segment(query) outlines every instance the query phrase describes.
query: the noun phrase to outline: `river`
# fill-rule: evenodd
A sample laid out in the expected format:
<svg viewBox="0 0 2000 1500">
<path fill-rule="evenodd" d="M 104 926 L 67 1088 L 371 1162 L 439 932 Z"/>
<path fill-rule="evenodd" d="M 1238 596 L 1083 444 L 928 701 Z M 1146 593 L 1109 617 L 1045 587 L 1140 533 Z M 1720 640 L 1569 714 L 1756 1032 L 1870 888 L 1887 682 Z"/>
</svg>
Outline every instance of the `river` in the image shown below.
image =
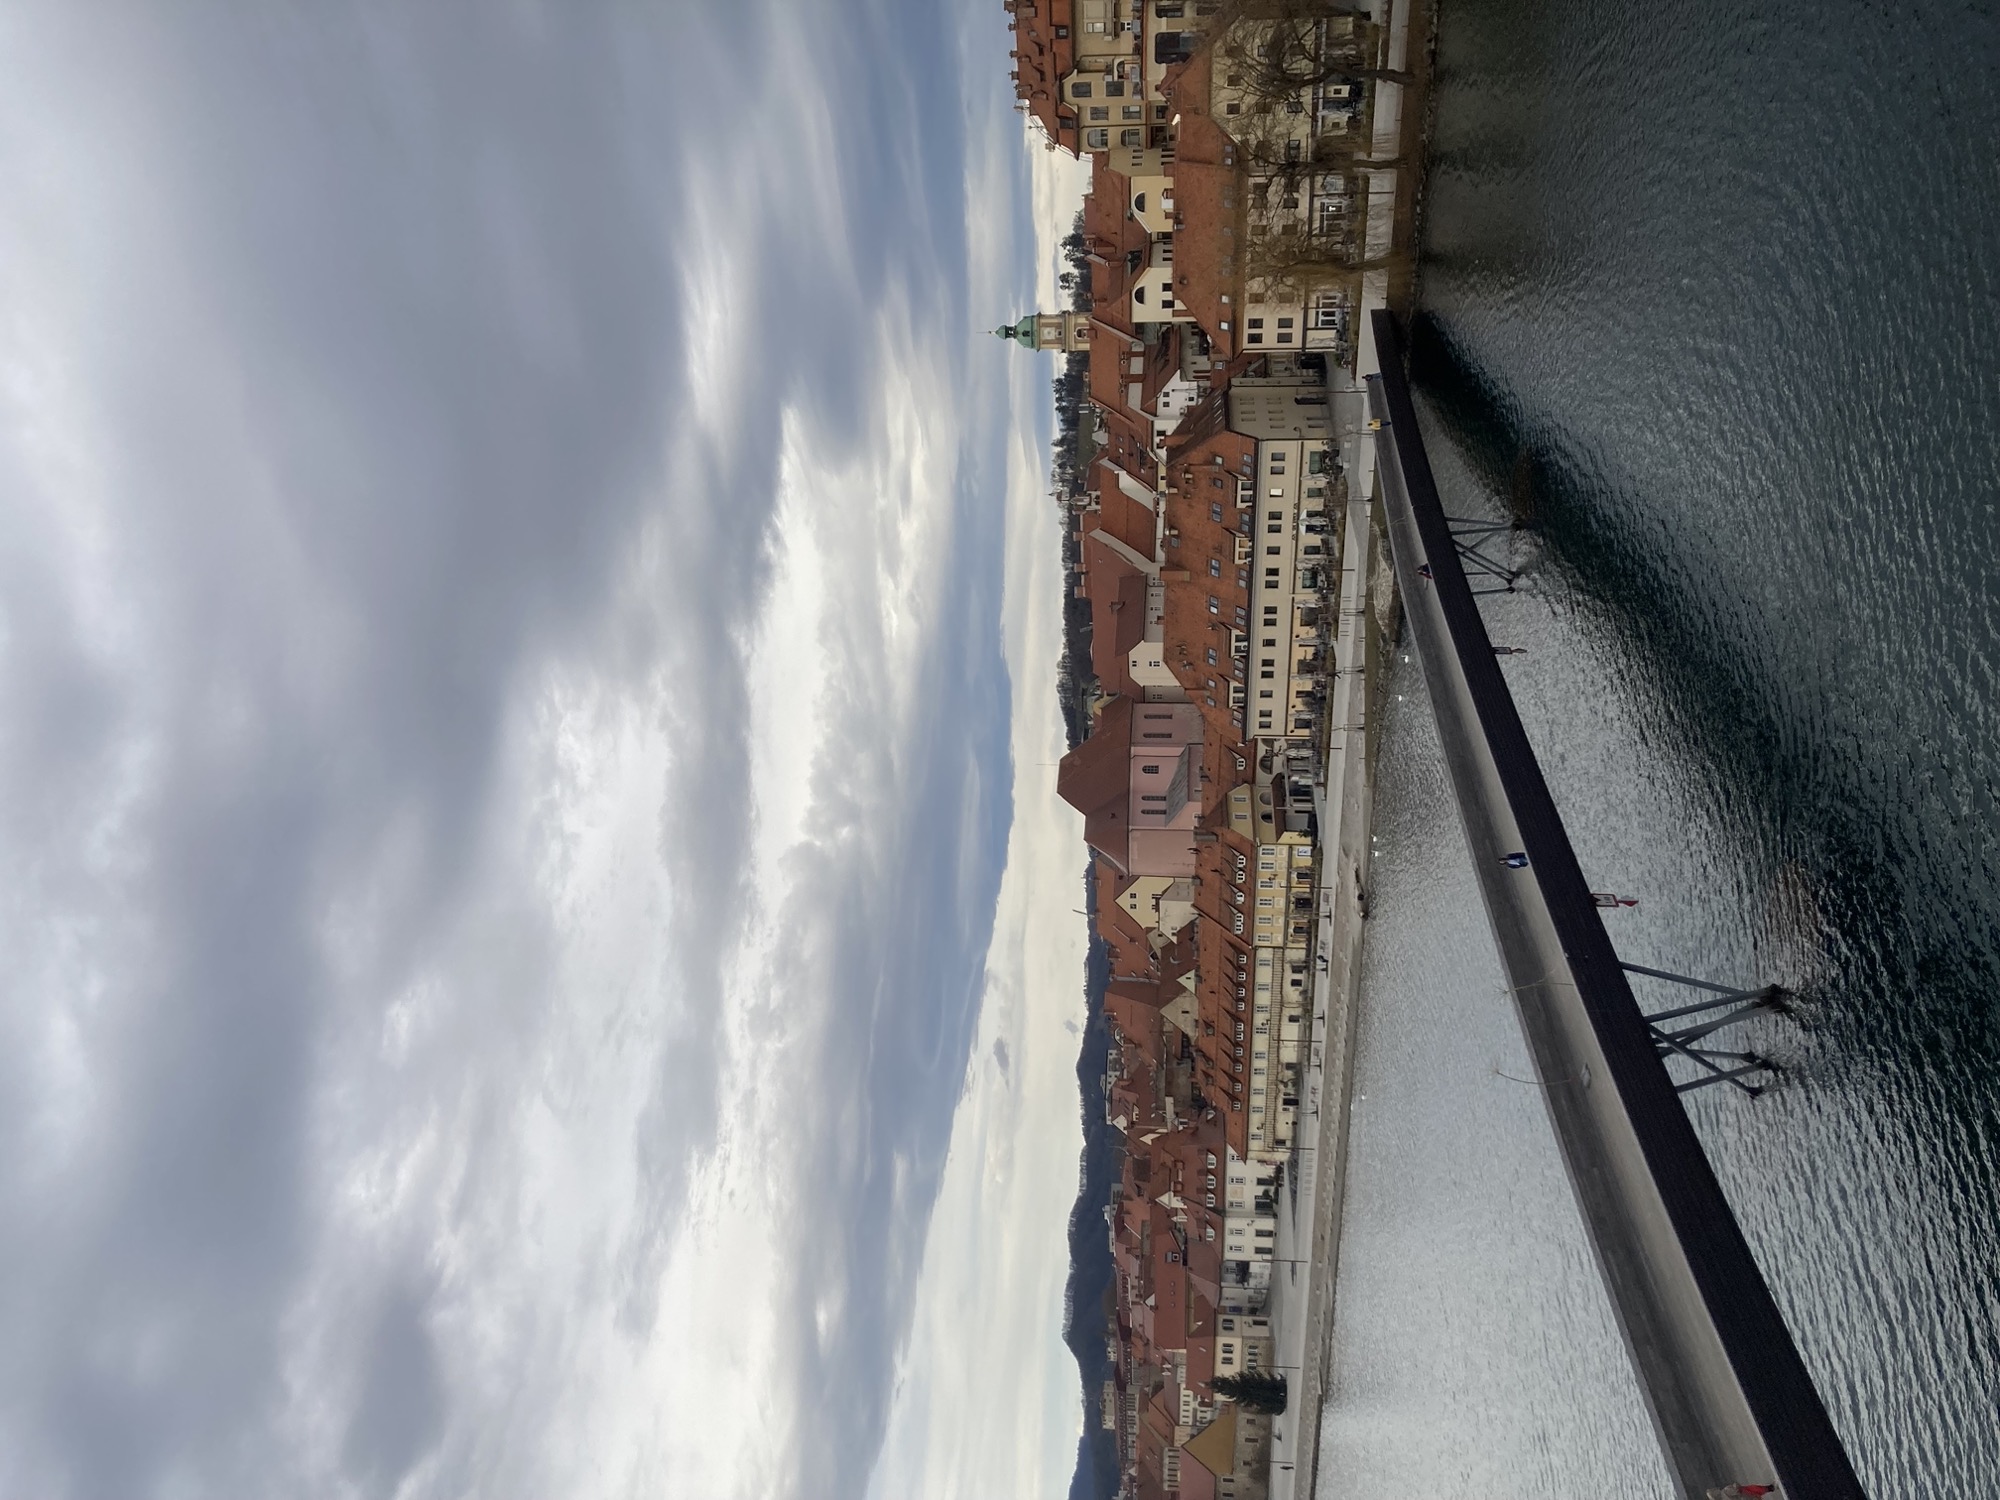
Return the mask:
<svg viewBox="0 0 2000 1500">
<path fill-rule="evenodd" d="M 1800 1014 L 1754 1029 L 1785 1070 L 1780 1086 L 1754 1102 L 1723 1088 L 1689 1096 L 1689 1109 L 1866 1484 L 1877 1497 L 2000 1492 L 2000 495 L 2000 19 L 1963 4 L 1612 5 L 1444 0 L 1415 362 L 1434 465 L 1454 512 L 1532 515 L 1523 594 L 1489 602 L 1494 639 L 1528 648 L 1506 667 L 1588 876 L 1642 902 L 1607 919 L 1623 957 L 1706 977 L 1794 985 Z M 1331 1397 L 1325 1419 L 1321 1495 L 1670 1494 L 1571 1204 L 1486 933 L 1415 665 L 1398 659 L 1389 682 Z"/>
</svg>

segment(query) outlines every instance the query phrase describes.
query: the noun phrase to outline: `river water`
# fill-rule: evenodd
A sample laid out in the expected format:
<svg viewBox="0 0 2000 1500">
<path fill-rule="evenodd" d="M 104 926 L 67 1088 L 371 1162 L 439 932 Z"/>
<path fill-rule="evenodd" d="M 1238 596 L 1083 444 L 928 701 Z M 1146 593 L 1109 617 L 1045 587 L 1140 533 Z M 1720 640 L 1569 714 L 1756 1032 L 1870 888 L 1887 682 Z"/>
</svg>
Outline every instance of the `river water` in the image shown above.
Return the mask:
<svg viewBox="0 0 2000 1500">
<path fill-rule="evenodd" d="M 1799 1018 L 1759 1024 L 1754 1041 L 1786 1063 L 1782 1086 L 1754 1102 L 1722 1089 L 1689 1096 L 1689 1109 L 1866 1484 L 1876 1496 L 2000 1495 L 2000 456 L 2000 19 L 1967 4 L 1606 5 L 1443 0 L 1416 366 L 1434 465 L 1454 511 L 1532 514 L 1526 591 L 1488 609 L 1495 640 L 1528 647 L 1506 667 L 1588 875 L 1642 902 L 1608 919 L 1624 957 L 1711 978 L 1790 983 L 1803 995 Z M 1345 1234 L 1321 1495 L 1669 1494 L 1558 1164 L 1492 954 L 1414 664 L 1397 662 L 1389 685 Z"/>
</svg>

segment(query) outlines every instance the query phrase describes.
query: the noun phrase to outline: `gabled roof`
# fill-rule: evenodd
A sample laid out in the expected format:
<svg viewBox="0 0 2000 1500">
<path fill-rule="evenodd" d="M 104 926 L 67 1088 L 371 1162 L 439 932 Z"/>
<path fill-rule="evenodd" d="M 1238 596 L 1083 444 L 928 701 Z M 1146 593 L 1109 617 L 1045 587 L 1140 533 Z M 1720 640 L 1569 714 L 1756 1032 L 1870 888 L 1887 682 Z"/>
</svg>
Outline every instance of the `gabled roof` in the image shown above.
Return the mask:
<svg viewBox="0 0 2000 1500">
<path fill-rule="evenodd" d="M 1132 699 L 1117 696 L 1106 705 L 1089 740 L 1063 757 L 1059 767 L 1058 794 L 1084 816 L 1086 842 L 1122 870 L 1129 857 L 1130 754 Z"/>
<path fill-rule="evenodd" d="M 1185 1444 L 1182 1452 L 1218 1478 L 1233 1475 L 1235 1471 L 1237 1408 L 1234 1402 L 1226 1402 L 1213 1420 Z"/>
<path fill-rule="evenodd" d="M 1147 577 L 1098 537 L 1085 538 L 1085 586 L 1092 613 L 1091 659 L 1093 672 L 1106 692 L 1131 696 L 1130 651 L 1144 639 L 1147 591 Z"/>
</svg>

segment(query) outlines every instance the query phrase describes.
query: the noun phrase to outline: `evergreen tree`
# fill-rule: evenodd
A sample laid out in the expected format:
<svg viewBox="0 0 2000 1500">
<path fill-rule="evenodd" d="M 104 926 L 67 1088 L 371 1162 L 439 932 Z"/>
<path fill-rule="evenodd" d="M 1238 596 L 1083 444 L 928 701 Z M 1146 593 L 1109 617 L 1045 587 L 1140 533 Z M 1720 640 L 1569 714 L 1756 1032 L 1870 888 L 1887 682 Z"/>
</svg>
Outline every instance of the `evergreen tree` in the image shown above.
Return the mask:
<svg viewBox="0 0 2000 1500">
<path fill-rule="evenodd" d="M 1259 1370 L 1250 1370 L 1237 1375 L 1216 1376 L 1212 1383 L 1212 1390 L 1218 1396 L 1232 1399 L 1243 1411 L 1275 1415 L 1285 1412 L 1288 1398 L 1287 1380 L 1283 1375 Z"/>
</svg>

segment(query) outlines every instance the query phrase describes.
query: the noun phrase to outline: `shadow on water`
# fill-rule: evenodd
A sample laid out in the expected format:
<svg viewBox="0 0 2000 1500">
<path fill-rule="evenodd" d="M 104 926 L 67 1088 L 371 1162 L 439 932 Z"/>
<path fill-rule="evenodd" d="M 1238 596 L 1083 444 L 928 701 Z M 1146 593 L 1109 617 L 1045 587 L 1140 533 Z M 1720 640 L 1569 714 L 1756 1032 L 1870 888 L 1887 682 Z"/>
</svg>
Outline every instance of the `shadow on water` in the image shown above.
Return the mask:
<svg viewBox="0 0 2000 1500">
<path fill-rule="evenodd" d="M 1710 1098 L 1690 1108 L 1795 1325 L 1845 1430 L 1879 1486 L 1895 1494 L 1913 1482 L 1991 1482 L 1997 1440 L 1964 1427 L 1965 1413 L 1994 1410 L 2000 1381 L 2000 882 L 1946 791 L 1954 778 L 1936 734 L 1908 727 L 1859 752 L 1827 753 L 1828 723 L 1783 676 L 1796 664 L 1758 656 L 1688 584 L 1657 520 L 1548 423 L 1538 423 L 1456 343 L 1443 320 L 1424 317 L 1413 330 L 1413 375 L 1460 461 L 1490 500 L 1531 523 L 1541 555 L 1533 585 L 1552 612 L 1610 635 L 1646 740 L 1678 757 L 1728 837 L 1741 920 L 1758 975 L 1800 984 L 1808 1033 L 1791 1045 L 1790 1103 L 1817 1117 L 1772 1128 L 1769 1102 L 1749 1135 Z M 1805 1191 L 1771 1180 L 1787 1160 L 1813 1163 L 1831 1179 Z M 1797 1193 L 1784 1210 L 1795 1222 L 1758 1233 L 1772 1194 Z M 1925 797 L 1902 797 L 1911 758 L 1929 750 L 1941 764 L 1915 768 Z M 1822 602 L 1800 598 L 1793 607 L 1809 616 Z M 1748 894 L 1779 893 L 1761 907 Z"/>
<path fill-rule="evenodd" d="M 1682 725 L 1700 727 L 1682 737 L 1707 759 L 1709 775 L 1757 815 L 1756 841 L 1769 864 L 1801 872 L 1809 880 L 1818 928 L 1836 967 L 1815 985 L 1818 1008 L 1846 1048 L 1882 1067 L 1906 1066 L 1963 1075 L 1964 1097 L 1989 1115 L 1982 1137 L 1991 1141 L 2000 1122 L 2000 902 L 1992 885 L 1968 889 L 1956 864 L 1926 858 L 1941 841 L 1913 836 L 1860 785 L 1828 797 L 1808 731 L 1780 720 L 1765 664 L 1749 659 L 1698 610 L 1680 608 L 1674 576 L 1662 564 L 1656 535 L 1596 487 L 1553 436 L 1525 428 L 1502 394 L 1456 349 L 1436 320 L 1425 317 L 1412 330 L 1412 375 L 1450 426 L 1452 440 L 1485 482 L 1542 539 L 1553 572 L 1544 582 L 1566 596 L 1568 609 L 1586 608 L 1616 621 L 1631 665 L 1647 674 L 1646 696 Z"/>
</svg>

